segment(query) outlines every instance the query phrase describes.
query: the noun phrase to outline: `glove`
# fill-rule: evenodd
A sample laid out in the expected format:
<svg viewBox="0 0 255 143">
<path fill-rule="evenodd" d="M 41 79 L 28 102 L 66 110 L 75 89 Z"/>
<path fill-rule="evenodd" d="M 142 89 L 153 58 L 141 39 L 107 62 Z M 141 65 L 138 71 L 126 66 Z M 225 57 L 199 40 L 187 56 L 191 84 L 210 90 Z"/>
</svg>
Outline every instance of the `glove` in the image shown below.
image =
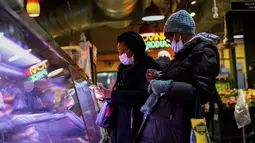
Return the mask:
<svg viewBox="0 0 255 143">
<path fill-rule="evenodd" d="M 143 113 L 148 115 L 149 113 L 150 115 L 154 107 L 157 103 L 159 99 L 159 96 L 153 93 L 151 94 L 150 95 L 145 104 L 142 106 L 140 111 L 143 112 Z"/>
<path fill-rule="evenodd" d="M 172 85 L 172 82 L 174 81 L 170 80 L 153 80 L 149 83 L 151 84 L 148 86 L 148 91 L 150 94 L 153 93 L 159 96 L 163 96 L 169 89 Z"/>
</svg>

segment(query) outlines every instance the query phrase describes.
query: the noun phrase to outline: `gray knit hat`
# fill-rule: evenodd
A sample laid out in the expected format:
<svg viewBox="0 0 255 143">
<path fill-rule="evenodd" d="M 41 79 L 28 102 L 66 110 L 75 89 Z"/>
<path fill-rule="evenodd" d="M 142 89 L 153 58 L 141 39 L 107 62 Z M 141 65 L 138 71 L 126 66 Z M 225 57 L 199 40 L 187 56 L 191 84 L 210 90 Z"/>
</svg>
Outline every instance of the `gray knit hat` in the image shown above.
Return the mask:
<svg viewBox="0 0 255 143">
<path fill-rule="evenodd" d="M 175 13 L 170 16 L 165 24 L 164 28 L 164 32 L 173 32 L 187 34 L 191 34 L 195 35 L 195 23 L 193 19 L 190 15 L 186 10 L 181 10 Z"/>
</svg>

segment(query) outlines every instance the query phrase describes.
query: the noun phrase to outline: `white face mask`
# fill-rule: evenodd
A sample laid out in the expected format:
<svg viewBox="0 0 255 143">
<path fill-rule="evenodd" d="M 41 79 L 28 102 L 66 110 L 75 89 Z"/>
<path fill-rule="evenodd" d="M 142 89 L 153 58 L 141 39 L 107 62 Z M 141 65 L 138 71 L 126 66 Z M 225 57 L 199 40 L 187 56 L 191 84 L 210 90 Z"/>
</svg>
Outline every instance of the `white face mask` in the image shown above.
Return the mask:
<svg viewBox="0 0 255 143">
<path fill-rule="evenodd" d="M 174 52 L 177 53 L 183 48 L 183 43 L 181 39 L 181 36 L 180 38 L 178 42 L 177 44 L 175 40 L 175 35 L 174 33 L 173 40 L 171 43 L 171 46 Z"/>
<path fill-rule="evenodd" d="M 125 65 L 130 65 L 134 63 L 134 58 L 133 55 L 130 59 L 129 57 L 128 59 L 127 52 L 119 56 L 120 62 Z"/>
</svg>

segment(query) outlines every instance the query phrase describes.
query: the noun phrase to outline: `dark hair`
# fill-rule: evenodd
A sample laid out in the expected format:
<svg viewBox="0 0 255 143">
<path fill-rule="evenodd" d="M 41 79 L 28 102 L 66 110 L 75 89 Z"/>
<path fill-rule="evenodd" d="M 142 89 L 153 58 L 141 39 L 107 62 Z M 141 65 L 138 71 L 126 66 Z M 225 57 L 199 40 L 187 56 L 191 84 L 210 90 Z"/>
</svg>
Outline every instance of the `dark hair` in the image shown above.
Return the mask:
<svg viewBox="0 0 255 143">
<path fill-rule="evenodd" d="M 131 51 L 134 52 L 135 55 L 137 59 L 139 59 L 144 58 L 146 54 L 145 53 L 146 46 L 144 42 L 142 37 L 137 33 L 133 31 L 130 31 L 126 32 L 117 37 L 117 43 L 122 42 L 124 42 Z"/>
</svg>

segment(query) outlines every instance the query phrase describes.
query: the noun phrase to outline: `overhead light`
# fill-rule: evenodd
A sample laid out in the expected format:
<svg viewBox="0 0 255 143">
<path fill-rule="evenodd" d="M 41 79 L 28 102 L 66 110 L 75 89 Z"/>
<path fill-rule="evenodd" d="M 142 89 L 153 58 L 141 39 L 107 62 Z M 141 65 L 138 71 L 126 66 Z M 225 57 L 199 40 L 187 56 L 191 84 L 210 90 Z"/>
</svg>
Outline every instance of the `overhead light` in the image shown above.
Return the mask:
<svg viewBox="0 0 255 143">
<path fill-rule="evenodd" d="M 14 59 L 17 58 L 18 57 L 25 58 L 26 60 L 31 62 L 31 64 L 35 64 L 41 62 L 41 60 L 37 58 L 37 57 L 30 53 L 32 51 L 30 51 L 31 49 L 26 50 L 22 48 L 22 47 L 17 44 L 13 42 L 9 39 L 4 36 L 0 36 L 0 44 L 1 48 L 5 48 L 4 49 L 9 51 L 13 53 L 16 57 Z M 9 59 L 9 60 L 13 60 L 13 59 Z"/>
<path fill-rule="evenodd" d="M 163 20 L 165 17 L 162 12 L 160 8 L 153 2 L 153 0 L 151 1 L 151 5 L 145 9 L 144 14 L 144 16 L 142 18 L 143 21 L 156 21 Z"/>
<path fill-rule="evenodd" d="M 162 15 L 156 15 L 154 16 L 147 16 L 142 18 L 143 21 L 157 21 L 162 20 L 166 17 Z"/>
<path fill-rule="evenodd" d="M 245 36 L 242 35 L 234 35 L 234 39 L 241 39 Z"/>
<path fill-rule="evenodd" d="M 0 32 L 0 36 L 4 36 L 4 33 L 2 32 Z"/>
<path fill-rule="evenodd" d="M 27 12 L 30 17 L 38 17 L 40 14 L 40 5 L 38 0 L 27 0 L 26 8 Z"/>
<path fill-rule="evenodd" d="M 151 36 L 155 35 L 155 33 L 144 33 L 139 35 L 143 36 L 141 37 Z"/>
<path fill-rule="evenodd" d="M 20 59 L 24 57 L 24 55 L 26 55 L 32 51 L 31 49 L 27 49 L 29 50 L 25 50 L 24 53 L 20 53 L 17 55 L 12 56 L 9 60 L 8 58 L 8 62 L 12 62 Z"/>
<path fill-rule="evenodd" d="M 197 14 L 194 12 L 193 12 L 189 14 L 191 15 L 189 16 L 193 17 Z"/>
<path fill-rule="evenodd" d="M 51 77 L 49 78 L 54 77 L 63 72 L 65 70 L 63 68 L 59 68 L 59 69 L 53 71 L 48 74 L 48 77 Z"/>
<path fill-rule="evenodd" d="M 196 4 L 196 1 L 194 0 L 191 2 L 191 6 L 192 5 Z"/>
</svg>

